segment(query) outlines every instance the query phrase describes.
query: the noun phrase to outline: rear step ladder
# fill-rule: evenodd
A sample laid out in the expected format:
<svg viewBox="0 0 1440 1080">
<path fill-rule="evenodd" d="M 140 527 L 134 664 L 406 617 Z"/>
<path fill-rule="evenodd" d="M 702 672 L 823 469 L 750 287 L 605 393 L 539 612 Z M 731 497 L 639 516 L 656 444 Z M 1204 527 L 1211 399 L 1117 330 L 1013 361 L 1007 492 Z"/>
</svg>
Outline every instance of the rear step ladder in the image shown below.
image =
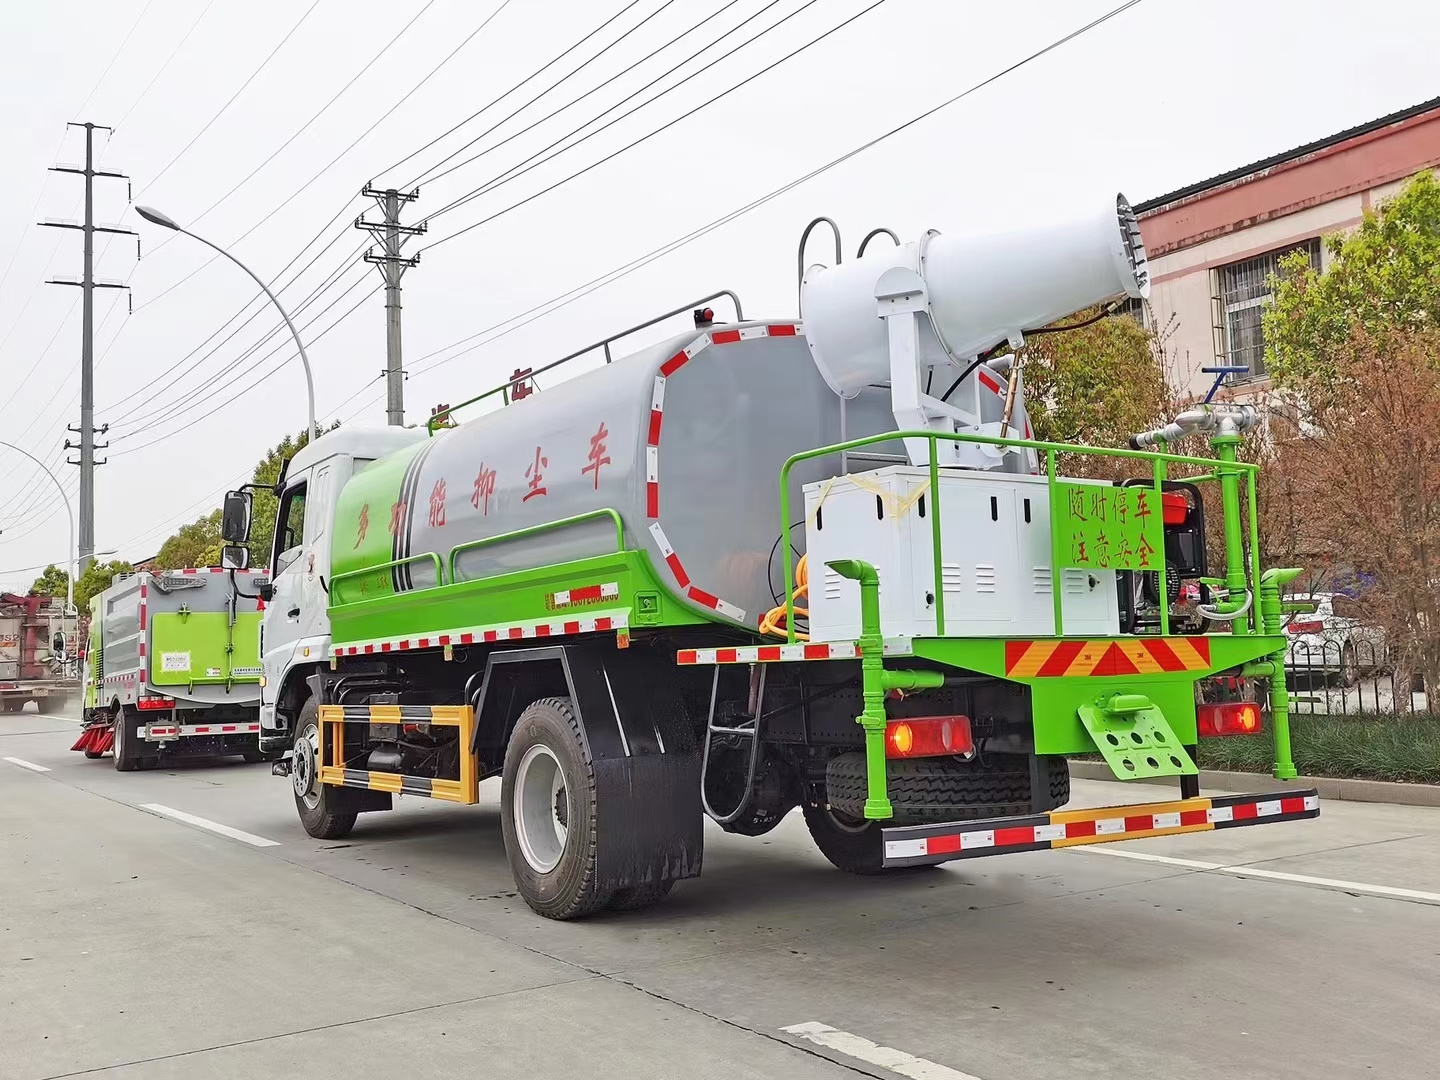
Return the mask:
<svg viewBox="0 0 1440 1080">
<path fill-rule="evenodd" d="M 761 721 L 768 664 L 751 665 L 750 718 L 737 726 L 716 725 L 716 710 L 718 695 L 718 684 L 723 665 L 715 664 L 702 761 L 701 784 L 701 801 L 706 814 L 719 824 L 728 824 L 740 818 L 748 809 L 753 796 L 755 781 L 761 756 Z M 734 809 L 726 814 L 718 813 L 710 804 L 707 783 L 715 735 L 749 740 L 750 746 L 744 790 Z"/>
</svg>

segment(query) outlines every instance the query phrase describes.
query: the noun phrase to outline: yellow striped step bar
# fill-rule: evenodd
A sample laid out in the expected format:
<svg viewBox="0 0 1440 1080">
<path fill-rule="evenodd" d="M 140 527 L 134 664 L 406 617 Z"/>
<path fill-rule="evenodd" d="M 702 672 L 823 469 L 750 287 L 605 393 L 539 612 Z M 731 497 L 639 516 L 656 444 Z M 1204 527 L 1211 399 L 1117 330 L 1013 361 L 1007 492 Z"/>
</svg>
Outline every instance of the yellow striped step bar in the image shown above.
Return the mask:
<svg viewBox="0 0 1440 1080">
<path fill-rule="evenodd" d="M 1172 802 L 1054 811 L 1043 814 L 883 829 L 884 867 L 910 866 L 1023 851 L 1042 850 L 1313 818 L 1319 815 L 1318 793 L 1312 789 L 1268 793 L 1195 798 Z"/>
<path fill-rule="evenodd" d="M 322 705 L 319 711 L 320 738 L 318 779 L 323 784 L 418 796 L 464 804 L 478 803 L 478 780 L 475 756 L 471 751 L 475 714 L 469 705 L 372 705 L 356 706 Z M 349 767 L 344 755 L 344 727 L 346 723 L 402 725 L 409 724 L 456 727 L 460 776 L 451 778 L 420 777 Z"/>
</svg>

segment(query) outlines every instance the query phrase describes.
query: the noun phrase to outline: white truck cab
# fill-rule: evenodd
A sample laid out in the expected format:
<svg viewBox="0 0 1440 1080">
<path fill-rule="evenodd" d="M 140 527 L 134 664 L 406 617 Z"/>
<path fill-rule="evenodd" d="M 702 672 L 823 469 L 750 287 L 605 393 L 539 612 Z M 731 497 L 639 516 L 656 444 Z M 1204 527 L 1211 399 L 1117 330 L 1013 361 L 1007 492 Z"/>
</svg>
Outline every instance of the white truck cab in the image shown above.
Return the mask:
<svg viewBox="0 0 1440 1080">
<path fill-rule="evenodd" d="M 331 634 L 327 611 L 334 509 L 340 490 L 356 470 L 376 459 L 426 438 L 425 429 L 393 427 L 342 427 L 312 441 L 295 453 L 282 473 L 270 564 L 272 571 L 272 594 L 266 605 L 261 632 L 261 654 L 264 673 L 260 714 L 262 746 L 268 750 L 289 749 L 290 717 L 276 710 L 293 680 L 303 679 L 306 671 L 328 660 Z"/>
</svg>

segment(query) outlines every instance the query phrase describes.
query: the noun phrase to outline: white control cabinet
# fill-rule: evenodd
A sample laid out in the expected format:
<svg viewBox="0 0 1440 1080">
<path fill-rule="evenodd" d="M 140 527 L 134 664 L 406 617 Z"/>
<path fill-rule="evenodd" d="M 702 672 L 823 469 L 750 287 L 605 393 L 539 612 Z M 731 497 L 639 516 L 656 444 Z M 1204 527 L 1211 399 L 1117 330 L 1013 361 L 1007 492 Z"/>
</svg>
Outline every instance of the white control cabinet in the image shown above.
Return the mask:
<svg viewBox="0 0 1440 1080">
<path fill-rule="evenodd" d="M 824 565 L 830 560 L 853 557 L 873 563 L 879 574 L 882 630 L 887 640 L 937 636 L 929 469 L 899 465 L 807 485 L 804 490 L 809 578 L 810 636 L 814 642 L 852 641 L 860 635 L 859 587 Z M 1044 477 L 947 469 L 940 474 L 941 552 L 946 636 L 979 637 L 1050 636 L 1054 634 L 1050 516 L 1047 481 Z M 1063 572 L 1065 636 L 1103 636 L 1118 634 L 1119 622 L 1115 571 L 1068 569 Z"/>
</svg>

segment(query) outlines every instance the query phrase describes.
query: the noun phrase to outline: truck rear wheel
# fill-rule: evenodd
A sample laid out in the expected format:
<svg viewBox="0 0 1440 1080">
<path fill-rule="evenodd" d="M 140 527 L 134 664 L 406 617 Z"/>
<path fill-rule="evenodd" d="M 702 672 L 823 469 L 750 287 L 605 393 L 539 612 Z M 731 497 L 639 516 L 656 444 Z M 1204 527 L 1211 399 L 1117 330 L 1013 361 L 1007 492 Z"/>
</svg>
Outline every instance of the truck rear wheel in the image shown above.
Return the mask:
<svg viewBox="0 0 1440 1080">
<path fill-rule="evenodd" d="M 994 755 L 994 764 L 982 767 L 976 762 L 966 762 L 946 757 L 888 761 L 887 789 L 895 813 L 888 825 L 918 824 L 1025 814 L 1061 807 L 1069 798 L 1068 762 L 1062 757 L 1044 757 L 1041 772 L 1048 786 L 1038 806 L 1032 805 L 1028 759 L 1018 755 Z M 826 773 L 827 802 L 835 809 L 855 819 L 861 818 L 867 794 L 867 776 L 864 753 L 842 754 L 828 761 Z"/>
<path fill-rule="evenodd" d="M 116 771 L 135 771 L 143 767 L 144 763 L 141 756 L 141 743 L 135 733 L 136 718 L 125 710 L 123 706 L 116 705 L 113 731 L 113 764 Z"/>
<path fill-rule="evenodd" d="M 333 812 L 330 808 L 331 789 L 319 782 L 318 772 L 319 752 L 318 704 L 313 697 L 305 701 L 298 718 L 291 767 L 291 776 L 296 808 L 305 831 L 314 838 L 337 839 L 349 834 L 357 818 L 357 812 Z"/>
<path fill-rule="evenodd" d="M 849 873 L 864 875 L 884 873 L 882 823 L 852 816 L 819 803 L 812 804 L 808 799 L 803 805 L 803 814 L 808 828 L 819 850 L 836 868 Z"/>
<path fill-rule="evenodd" d="M 569 698 L 552 697 L 535 701 L 522 712 L 507 746 L 502 779 L 501 801 L 504 844 L 518 891 L 534 911 L 547 918 L 566 919 L 588 915 L 606 906 L 612 897 L 598 885 L 597 783 L 584 747 L 579 721 Z"/>
</svg>

